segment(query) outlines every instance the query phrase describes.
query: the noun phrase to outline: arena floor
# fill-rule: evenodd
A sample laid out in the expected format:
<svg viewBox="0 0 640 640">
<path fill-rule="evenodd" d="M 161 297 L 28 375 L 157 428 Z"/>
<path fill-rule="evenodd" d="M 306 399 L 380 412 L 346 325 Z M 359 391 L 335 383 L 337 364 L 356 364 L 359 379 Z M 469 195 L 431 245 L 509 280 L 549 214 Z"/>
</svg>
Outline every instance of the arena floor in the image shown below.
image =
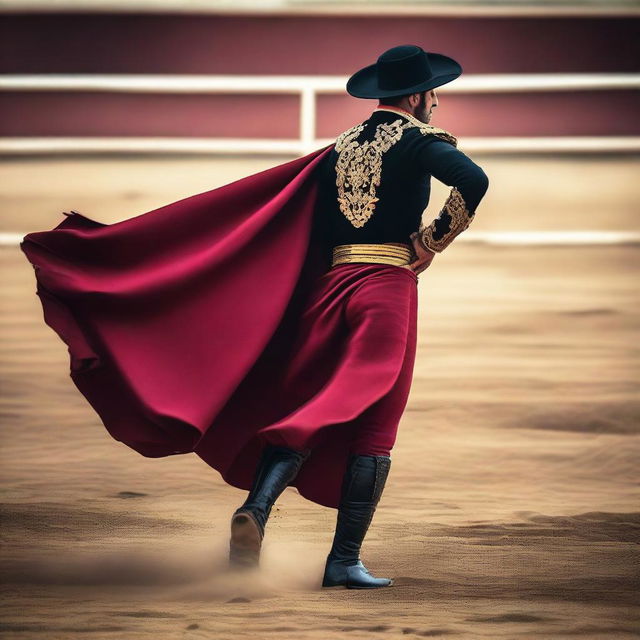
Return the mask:
<svg viewBox="0 0 640 640">
<path fill-rule="evenodd" d="M 637 600 L 640 530 L 638 462 L 640 458 L 638 382 L 639 248 L 633 245 L 508 247 L 460 243 L 437 258 L 419 278 L 420 331 L 414 382 L 395 448 L 388 483 L 363 546 L 362 559 L 373 574 L 395 578 L 393 587 L 366 591 L 320 588 L 322 569 L 333 535 L 336 511 L 309 502 L 288 487 L 271 514 L 259 574 L 231 575 L 226 568 L 229 518 L 246 493 L 228 485 L 196 455 L 147 460 L 111 438 L 69 378 L 67 348 L 43 321 L 32 270 L 17 245 L 1 246 L 1 379 L 3 530 L 2 632 L 10 638 L 309 638 L 436 637 L 469 638 L 637 638 L 640 616 Z M 91 216 L 86 204 L 103 202 L 103 220 L 114 213 L 106 176 L 88 162 L 75 183 L 49 167 L 33 173 L 31 186 L 23 179 L 34 167 L 18 162 L 0 167 L 0 176 L 11 176 L 3 208 L 8 214 L 2 231 L 40 230 L 54 226 L 62 209 L 74 208 Z M 534 193 L 519 202 L 531 228 L 577 227 L 584 190 L 572 200 L 559 187 L 556 211 L 535 216 Z M 636 228 L 628 198 L 613 187 L 592 188 L 593 199 L 617 196 L 621 202 L 602 212 L 588 228 Z M 129 196 L 140 207 L 176 199 L 176 177 L 159 180 L 154 164 L 155 182 L 147 176 Z M 503 204 L 514 199 L 496 177 L 517 169 L 502 159 L 488 173 L 496 186 L 485 224 L 498 225 Z M 193 181 L 180 186 L 185 195 L 203 190 Z M 92 192 L 84 206 L 69 194 Z M 273 163 L 244 165 L 244 174 Z M 216 177 L 218 185 L 232 179 L 233 171 Z M 558 171 L 592 171 L 563 165 Z M 533 159 L 529 175 L 543 168 Z M 162 182 L 160 195 L 149 191 Z"/>
</svg>

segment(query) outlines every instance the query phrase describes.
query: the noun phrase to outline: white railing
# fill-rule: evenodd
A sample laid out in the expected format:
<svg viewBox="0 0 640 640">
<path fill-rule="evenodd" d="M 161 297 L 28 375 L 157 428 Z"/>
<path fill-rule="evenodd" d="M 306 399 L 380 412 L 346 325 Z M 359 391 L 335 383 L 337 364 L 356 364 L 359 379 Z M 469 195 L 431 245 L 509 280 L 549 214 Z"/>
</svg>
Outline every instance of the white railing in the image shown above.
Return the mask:
<svg viewBox="0 0 640 640">
<path fill-rule="evenodd" d="M 0 154 L 11 155 L 95 153 L 108 154 L 134 153 L 141 154 L 224 154 L 246 154 L 272 156 L 301 156 L 332 143 L 335 139 L 280 139 L 164 137 L 105 137 L 0 137 Z M 572 136 L 550 137 L 522 137 L 502 136 L 493 138 L 469 137 L 458 137 L 458 146 L 463 152 L 488 154 L 513 153 L 602 153 L 606 152 L 635 153 L 640 152 L 640 137 L 626 136 L 576 137 Z"/>
<path fill-rule="evenodd" d="M 233 2 L 225 0 L 2 0 L 0 12 L 59 12 L 108 13 L 168 13 L 238 15 L 248 14 L 252 17 L 265 15 L 304 16 L 360 16 L 365 18 L 375 16 L 411 17 L 422 16 L 488 17 L 493 16 L 530 17 L 569 16 L 573 17 L 596 16 L 637 16 L 640 12 L 633 0 L 574 0 L 570 3 L 551 3 L 547 0 L 494 0 L 490 3 L 479 0 L 460 4 L 437 0 L 424 0 L 420 2 L 401 0 L 389 0 L 373 2 L 359 1 L 296 0 L 296 2 L 255 0 L 237 0 Z"/>
<path fill-rule="evenodd" d="M 196 94 L 280 93 L 296 95 L 300 97 L 299 137 L 295 139 L 230 139 L 145 137 L 141 138 L 89 137 L 0 138 L 0 153 L 18 154 L 25 153 L 120 152 L 258 153 L 263 154 L 305 154 L 334 140 L 315 138 L 317 96 L 321 94 L 344 94 L 347 76 L 183 75 L 82 75 L 78 74 L 10 75 L 0 76 L 0 91 L 55 91 Z M 442 93 L 490 93 L 550 91 L 587 91 L 617 89 L 637 90 L 640 86 L 640 73 L 585 73 L 578 74 L 469 74 L 437 89 Z M 554 137 L 520 137 L 460 138 L 460 147 L 466 150 L 491 153 L 516 152 L 580 151 L 584 152 L 621 151 L 640 151 L 640 136 L 604 136 L 590 137 L 558 136 Z"/>
<path fill-rule="evenodd" d="M 569 231 L 480 231 L 469 230 L 460 235 L 455 239 L 456 243 L 464 243 L 510 246 L 518 245 L 525 246 L 551 246 L 640 244 L 640 232 L 636 231 L 579 230 Z M 19 244 L 27 232 L 0 232 L 0 246 L 14 246 Z"/>
</svg>

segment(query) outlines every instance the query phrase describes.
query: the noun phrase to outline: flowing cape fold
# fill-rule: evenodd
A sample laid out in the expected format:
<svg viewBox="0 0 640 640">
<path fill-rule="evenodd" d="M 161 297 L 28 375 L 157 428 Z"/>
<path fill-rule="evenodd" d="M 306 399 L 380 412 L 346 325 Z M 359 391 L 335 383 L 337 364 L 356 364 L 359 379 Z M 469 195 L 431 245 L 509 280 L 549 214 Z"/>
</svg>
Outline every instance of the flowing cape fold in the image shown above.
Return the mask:
<svg viewBox="0 0 640 640">
<path fill-rule="evenodd" d="M 288 325 L 295 325 L 297 302 L 309 282 L 327 268 L 326 258 L 313 241 L 313 215 L 317 189 L 316 168 L 333 144 L 297 159 L 114 224 L 101 223 L 72 211 L 52 230 L 27 234 L 19 245 L 36 272 L 36 292 L 42 304 L 45 321 L 69 347 L 71 378 L 114 438 L 147 457 L 158 457 L 195 451 L 203 435 L 215 425 L 230 397 L 257 362 L 268 363 L 269 353 L 276 353 Z M 219 469 L 224 476 L 235 452 L 220 452 Z M 238 486 L 247 485 L 244 475 Z"/>
</svg>

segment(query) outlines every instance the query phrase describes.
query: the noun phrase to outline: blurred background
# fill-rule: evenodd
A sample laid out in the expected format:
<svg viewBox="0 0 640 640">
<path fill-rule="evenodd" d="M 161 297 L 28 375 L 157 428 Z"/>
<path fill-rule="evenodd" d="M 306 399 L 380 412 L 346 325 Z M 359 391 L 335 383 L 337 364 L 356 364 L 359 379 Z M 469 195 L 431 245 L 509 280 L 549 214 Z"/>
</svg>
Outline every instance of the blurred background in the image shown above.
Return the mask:
<svg viewBox="0 0 640 640">
<path fill-rule="evenodd" d="M 104 221 L 126 218 L 308 152 L 334 140 L 339 133 L 368 116 L 377 101 L 352 99 L 343 88 L 349 75 L 397 43 L 416 43 L 428 50 L 452 55 L 465 70 L 458 80 L 442 87 L 432 123 L 455 133 L 461 149 L 478 160 L 495 181 L 465 242 L 484 231 L 637 231 L 633 213 L 635 181 L 631 178 L 640 145 L 638 118 L 640 99 L 638 17 L 633 4 L 582 2 L 559 6 L 552 2 L 445 3 L 343 2 L 213 2 L 137 0 L 131 2 L 2 0 L 0 103 L 4 233 L 48 228 L 70 207 Z M 435 194 L 428 212 L 437 215 L 444 190 Z"/>
<path fill-rule="evenodd" d="M 362 2 L 167 0 L 0 0 L 0 240 L 2 431 L 4 631 L 15 637 L 174 637 L 205 633 L 210 637 L 373 637 L 372 631 L 400 636 L 517 638 L 637 638 L 639 512 L 638 288 L 640 113 L 640 6 L 635 0 Z M 464 75 L 439 89 L 432 123 L 457 135 L 460 148 L 485 170 L 491 183 L 472 225 L 420 278 L 420 331 L 414 384 L 394 452 L 394 467 L 363 551 L 372 573 L 396 576 L 395 587 L 365 594 L 320 591 L 323 563 L 332 539 L 335 512 L 305 501 L 289 487 L 272 515 L 261 577 L 245 580 L 225 574 L 228 517 L 245 496 L 193 455 L 149 460 L 113 441 L 69 379 L 66 347 L 44 323 L 31 268 L 17 246 L 24 233 L 53 228 L 71 208 L 103 223 L 122 220 L 311 152 L 370 114 L 378 101 L 351 98 L 344 89 L 348 76 L 397 44 L 416 44 L 459 60 Z M 434 180 L 425 221 L 437 215 L 450 188 Z"/>
</svg>

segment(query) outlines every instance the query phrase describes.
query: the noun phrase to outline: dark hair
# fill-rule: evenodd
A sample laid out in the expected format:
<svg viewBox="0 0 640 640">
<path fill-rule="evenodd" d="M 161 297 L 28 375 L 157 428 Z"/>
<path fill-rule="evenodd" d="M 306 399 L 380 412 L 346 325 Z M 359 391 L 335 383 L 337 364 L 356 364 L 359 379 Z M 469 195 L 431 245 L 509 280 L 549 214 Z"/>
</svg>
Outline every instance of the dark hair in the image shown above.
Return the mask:
<svg viewBox="0 0 640 640">
<path fill-rule="evenodd" d="M 379 103 L 391 106 L 396 106 L 405 98 L 417 92 L 412 92 L 412 93 L 389 97 L 379 98 Z M 422 105 L 426 100 L 425 94 L 427 91 L 420 92 L 420 104 Z"/>
<path fill-rule="evenodd" d="M 379 98 L 379 103 L 391 106 L 396 106 L 406 97 L 412 94 L 403 94 L 405 95 L 394 96 Z"/>
</svg>

